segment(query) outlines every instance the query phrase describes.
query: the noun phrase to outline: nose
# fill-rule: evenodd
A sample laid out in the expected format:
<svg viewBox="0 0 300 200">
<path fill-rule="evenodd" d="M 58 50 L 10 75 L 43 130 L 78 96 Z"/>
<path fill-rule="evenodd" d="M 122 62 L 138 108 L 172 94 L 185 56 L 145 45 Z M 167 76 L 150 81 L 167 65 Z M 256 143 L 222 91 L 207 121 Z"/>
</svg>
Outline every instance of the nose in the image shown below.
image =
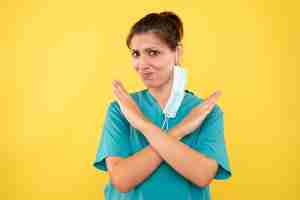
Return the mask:
<svg viewBox="0 0 300 200">
<path fill-rule="evenodd" d="M 137 71 L 141 71 L 141 72 L 149 70 L 150 66 L 150 65 L 146 57 L 146 56 L 141 55 L 135 62 L 134 65 Z"/>
</svg>

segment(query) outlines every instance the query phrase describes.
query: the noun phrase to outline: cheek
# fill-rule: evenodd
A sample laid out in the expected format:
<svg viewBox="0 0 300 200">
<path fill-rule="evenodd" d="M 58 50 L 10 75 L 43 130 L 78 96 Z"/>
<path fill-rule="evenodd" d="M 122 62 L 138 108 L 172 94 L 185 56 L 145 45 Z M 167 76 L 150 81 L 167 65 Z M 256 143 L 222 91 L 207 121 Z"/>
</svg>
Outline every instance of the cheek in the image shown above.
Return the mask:
<svg viewBox="0 0 300 200">
<path fill-rule="evenodd" d="M 161 77 L 162 75 L 161 79 L 164 80 L 169 79 L 172 71 L 169 66 L 166 66 L 161 72 Z"/>
<path fill-rule="evenodd" d="M 141 63 L 140 64 L 141 60 L 137 58 L 136 59 L 132 59 L 132 63 L 133 69 L 137 72 L 141 71 L 139 70 L 141 64 L 142 64 L 152 69 L 151 71 L 153 71 L 157 74 L 155 74 L 155 79 L 161 79 L 161 81 L 162 81 L 167 78 L 168 78 L 171 70 L 170 67 L 170 60 L 163 58 L 159 57 L 161 58 L 149 58 L 145 61 Z"/>
<path fill-rule="evenodd" d="M 135 59 L 132 60 L 132 65 L 135 71 L 136 70 L 137 72 L 138 68 L 138 61 Z"/>
<path fill-rule="evenodd" d="M 156 71 L 154 78 L 153 82 L 154 81 L 157 83 L 155 84 L 159 84 L 159 85 L 167 81 L 168 80 L 169 80 L 171 72 L 168 66 L 161 66 L 161 67 L 154 71 Z"/>
</svg>

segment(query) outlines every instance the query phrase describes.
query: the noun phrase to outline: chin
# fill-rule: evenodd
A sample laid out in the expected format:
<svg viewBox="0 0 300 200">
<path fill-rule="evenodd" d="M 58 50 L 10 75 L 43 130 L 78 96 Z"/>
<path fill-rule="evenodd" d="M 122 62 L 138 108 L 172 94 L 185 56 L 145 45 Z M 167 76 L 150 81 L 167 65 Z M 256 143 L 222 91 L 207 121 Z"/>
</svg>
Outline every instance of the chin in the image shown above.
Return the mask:
<svg viewBox="0 0 300 200">
<path fill-rule="evenodd" d="M 143 80 L 144 85 L 148 88 L 160 88 L 163 84 L 164 83 L 160 81 L 148 80 Z"/>
</svg>

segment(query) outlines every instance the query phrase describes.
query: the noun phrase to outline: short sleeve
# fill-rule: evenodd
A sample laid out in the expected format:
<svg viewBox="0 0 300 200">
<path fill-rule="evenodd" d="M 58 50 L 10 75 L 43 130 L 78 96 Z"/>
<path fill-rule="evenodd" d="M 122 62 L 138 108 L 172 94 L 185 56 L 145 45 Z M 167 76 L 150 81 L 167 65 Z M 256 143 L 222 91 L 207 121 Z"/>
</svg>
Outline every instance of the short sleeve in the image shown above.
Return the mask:
<svg viewBox="0 0 300 200">
<path fill-rule="evenodd" d="M 96 158 L 93 164 L 97 169 L 107 171 L 107 167 L 105 161 L 106 156 L 111 156 L 128 157 L 131 153 L 131 149 L 129 139 L 129 131 L 130 133 L 129 123 L 122 113 L 120 108 L 116 101 L 109 104 L 102 129 L 102 136 L 98 148 L 96 155 Z"/>
<path fill-rule="evenodd" d="M 218 169 L 216 174 L 214 178 L 217 179 L 228 179 L 231 175 L 231 170 L 229 164 L 228 156 L 224 136 L 224 127 L 223 112 L 217 104 L 213 109 L 208 115 L 198 130 L 199 131 L 199 136 L 196 142 L 196 149 L 201 153 L 210 158 L 215 160 L 218 164 Z"/>
</svg>

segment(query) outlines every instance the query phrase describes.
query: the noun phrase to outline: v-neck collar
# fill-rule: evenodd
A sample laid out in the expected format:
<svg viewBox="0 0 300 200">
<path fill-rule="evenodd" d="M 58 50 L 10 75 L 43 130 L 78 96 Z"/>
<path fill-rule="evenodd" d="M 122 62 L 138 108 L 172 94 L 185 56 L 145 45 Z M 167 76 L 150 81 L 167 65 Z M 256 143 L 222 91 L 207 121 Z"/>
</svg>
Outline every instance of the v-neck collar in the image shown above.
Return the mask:
<svg viewBox="0 0 300 200">
<path fill-rule="evenodd" d="M 145 92 L 146 96 L 150 103 L 151 104 L 157 108 L 155 109 L 158 109 L 160 113 L 163 113 L 163 109 L 165 108 L 161 108 L 160 104 L 158 102 L 155 98 L 150 92 L 149 89 L 145 89 Z M 183 102 L 186 96 L 186 90 L 184 95 Z"/>
<path fill-rule="evenodd" d="M 163 113 L 163 110 L 160 106 L 160 105 L 153 95 L 150 93 L 149 89 L 145 89 L 145 93 L 150 103 L 151 104 L 157 108 L 160 112 L 161 113 Z"/>
</svg>

